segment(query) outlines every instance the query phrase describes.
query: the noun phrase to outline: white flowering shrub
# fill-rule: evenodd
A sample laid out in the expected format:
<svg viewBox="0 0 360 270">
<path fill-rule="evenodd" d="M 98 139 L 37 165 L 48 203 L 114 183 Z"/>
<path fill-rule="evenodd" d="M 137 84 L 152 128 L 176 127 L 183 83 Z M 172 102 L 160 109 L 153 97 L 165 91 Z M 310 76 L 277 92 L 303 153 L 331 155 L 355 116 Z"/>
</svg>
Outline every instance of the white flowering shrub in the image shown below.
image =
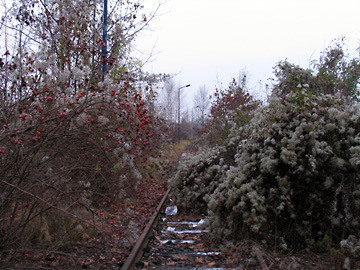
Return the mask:
<svg viewBox="0 0 360 270">
<path fill-rule="evenodd" d="M 326 235 L 330 235 L 333 242 L 338 244 L 344 235 L 354 234 L 359 230 L 360 198 L 359 172 L 360 168 L 360 107 L 358 103 L 347 102 L 338 95 L 313 95 L 305 88 L 299 85 L 296 90 L 290 91 L 284 96 L 272 95 L 267 107 L 258 110 L 248 125 L 232 130 L 228 145 L 237 143 L 234 165 L 216 176 L 213 184 L 210 175 L 203 185 L 198 184 L 209 169 L 221 163 L 216 158 L 207 168 L 205 156 L 193 157 L 193 161 L 187 163 L 187 170 L 181 167 L 174 179 L 176 196 L 183 201 L 189 199 L 190 208 L 194 206 L 196 199 L 208 212 L 208 225 L 211 229 L 215 238 L 241 239 L 246 234 L 262 239 L 272 246 L 276 245 L 284 249 L 288 247 L 311 247 Z"/>
<path fill-rule="evenodd" d="M 169 183 L 172 187 L 173 191 L 171 195 L 177 202 L 181 202 L 181 206 L 185 208 L 190 208 L 194 207 L 200 210 L 206 210 L 207 208 L 206 197 L 210 194 L 212 194 L 219 184 L 228 169 L 230 164 L 234 163 L 233 156 L 236 153 L 222 146 L 217 146 L 212 148 L 200 150 L 198 154 L 191 156 L 184 157 L 179 163 L 178 169 L 175 175 L 170 179 Z"/>
<path fill-rule="evenodd" d="M 359 259 L 360 255 L 360 239 L 353 235 L 349 235 L 347 238 L 347 239 L 342 240 L 340 243 L 341 248 L 343 248 L 348 254 L 349 255 Z"/>
</svg>

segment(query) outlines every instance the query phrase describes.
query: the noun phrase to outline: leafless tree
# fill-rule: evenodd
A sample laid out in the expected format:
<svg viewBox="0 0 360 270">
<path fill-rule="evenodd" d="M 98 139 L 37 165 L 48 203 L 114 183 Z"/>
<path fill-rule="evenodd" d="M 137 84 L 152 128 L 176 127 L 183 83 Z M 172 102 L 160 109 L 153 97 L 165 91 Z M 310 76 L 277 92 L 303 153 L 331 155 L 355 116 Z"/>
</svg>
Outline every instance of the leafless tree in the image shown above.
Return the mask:
<svg viewBox="0 0 360 270">
<path fill-rule="evenodd" d="M 198 91 L 194 96 L 193 103 L 194 101 L 194 109 L 196 109 L 197 113 L 195 114 L 200 121 L 201 125 L 203 125 L 205 118 L 207 112 L 208 112 L 210 104 L 209 95 L 208 91 L 205 86 L 201 86 Z"/>
<path fill-rule="evenodd" d="M 165 81 L 164 86 L 160 94 L 159 101 L 160 113 L 168 122 L 172 123 L 176 122 L 177 110 L 177 88 L 175 83 L 173 79 L 169 79 Z"/>
</svg>

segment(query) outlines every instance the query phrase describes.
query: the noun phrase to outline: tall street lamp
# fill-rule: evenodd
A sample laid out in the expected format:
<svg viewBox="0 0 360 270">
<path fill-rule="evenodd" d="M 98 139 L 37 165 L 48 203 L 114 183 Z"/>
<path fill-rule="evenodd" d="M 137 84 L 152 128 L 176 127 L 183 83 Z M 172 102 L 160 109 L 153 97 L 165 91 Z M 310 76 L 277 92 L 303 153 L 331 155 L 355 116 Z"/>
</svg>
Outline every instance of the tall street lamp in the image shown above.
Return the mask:
<svg viewBox="0 0 360 270">
<path fill-rule="evenodd" d="M 178 142 L 180 145 L 180 104 L 181 106 L 180 97 L 180 90 L 182 89 L 190 86 L 190 84 L 186 84 L 188 85 L 183 86 L 178 89 Z"/>
</svg>

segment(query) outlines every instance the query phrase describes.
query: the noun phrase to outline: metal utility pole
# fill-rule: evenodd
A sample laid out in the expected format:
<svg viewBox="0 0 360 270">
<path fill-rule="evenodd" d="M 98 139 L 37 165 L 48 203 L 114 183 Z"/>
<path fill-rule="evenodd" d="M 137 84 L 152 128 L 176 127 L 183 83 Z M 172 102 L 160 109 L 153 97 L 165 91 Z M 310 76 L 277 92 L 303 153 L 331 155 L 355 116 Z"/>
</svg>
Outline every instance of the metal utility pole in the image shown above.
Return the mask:
<svg viewBox="0 0 360 270">
<path fill-rule="evenodd" d="M 181 104 L 180 99 L 180 90 L 182 89 L 190 86 L 190 84 L 183 86 L 178 89 L 178 142 L 180 145 L 180 108 Z"/>
<path fill-rule="evenodd" d="M 103 19 L 104 17 L 103 24 L 103 47 L 102 51 L 103 57 L 103 70 L 102 68 L 103 74 L 103 81 L 107 70 L 106 64 L 107 60 L 107 16 L 108 10 L 107 12 L 108 1 L 106 0 L 104 0 L 104 10 Z"/>
</svg>

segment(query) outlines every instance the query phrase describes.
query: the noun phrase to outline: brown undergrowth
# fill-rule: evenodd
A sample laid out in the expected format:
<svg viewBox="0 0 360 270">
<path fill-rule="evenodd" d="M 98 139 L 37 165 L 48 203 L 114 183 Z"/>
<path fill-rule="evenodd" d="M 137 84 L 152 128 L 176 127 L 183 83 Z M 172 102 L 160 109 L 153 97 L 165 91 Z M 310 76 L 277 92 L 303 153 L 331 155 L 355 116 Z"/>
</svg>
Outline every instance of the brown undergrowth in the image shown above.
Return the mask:
<svg viewBox="0 0 360 270">
<path fill-rule="evenodd" d="M 92 213 L 79 213 L 79 215 L 87 215 L 88 224 L 60 213 L 54 209 L 48 212 L 45 219 L 35 221 L 26 227 L 27 230 L 37 230 L 41 225 L 41 233 L 36 238 L 30 231 L 29 234 L 35 239 L 28 239 L 28 245 L 18 248 L 1 250 L 0 257 L 1 269 L 111 269 L 121 267 L 151 216 L 166 190 L 166 181 L 155 178 L 146 182 L 142 187 L 144 191 L 140 199 L 136 190 L 126 199 L 118 199 L 111 201 L 104 201 L 98 204 L 97 209 Z M 57 226 L 68 231 L 60 236 L 61 232 L 55 229 L 58 223 L 68 223 L 64 226 Z"/>
</svg>

